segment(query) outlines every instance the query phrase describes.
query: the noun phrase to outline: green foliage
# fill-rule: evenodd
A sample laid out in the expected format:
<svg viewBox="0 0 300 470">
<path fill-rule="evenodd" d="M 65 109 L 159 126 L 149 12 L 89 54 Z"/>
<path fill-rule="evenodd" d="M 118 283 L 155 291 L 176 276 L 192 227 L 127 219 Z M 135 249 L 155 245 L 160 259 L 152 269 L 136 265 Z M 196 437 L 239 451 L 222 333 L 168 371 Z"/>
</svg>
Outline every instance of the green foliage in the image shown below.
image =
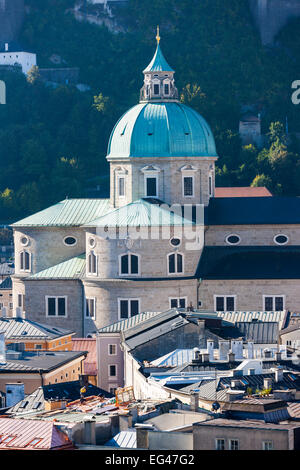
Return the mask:
<svg viewBox="0 0 300 470">
<path fill-rule="evenodd" d="M 283 30 L 279 37 L 283 47 L 269 49 L 262 46 L 250 13 L 247 0 L 212 0 L 200 0 L 129 0 L 127 7 L 119 9 L 119 20 L 124 29 L 116 35 L 105 27 L 77 21 L 69 10 L 74 6 L 74 0 L 26 0 L 29 9 L 19 42 L 37 52 L 39 67 L 55 67 L 50 59 L 54 53 L 60 57 L 62 67 L 75 66 L 80 68 L 80 82 L 90 86 L 90 91 L 82 92 L 71 86 L 48 87 L 40 80 L 38 67 L 34 67 L 26 77 L 21 74 L 0 72 L 0 79 L 5 79 L 7 86 L 7 105 L 0 107 L 0 219 L 4 222 L 22 217 L 66 197 L 84 197 L 91 182 L 107 188 L 108 165 L 105 158 L 109 135 L 116 121 L 128 108 L 137 103 L 143 78 L 142 71 L 154 55 L 156 26 L 160 24 L 162 49 L 169 63 L 176 71 L 176 83 L 181 101 L 192 107 L 206 118 L 214 133 L 219 157 L 216 178 L 217 186 L 265 185 L 276 194 L 299 195 L 300 168 L 299 145 L 296 139 L 286 139 L 284 123 L 288 119 L 290 133 L 299 131 L 299 109 L 291 103 L 291 84 L 300 74 L 300 52 L 299 21 Z M 260 152 L 254 145 L 243 146 L 238 134 L 238 127 L 241 105 L 257 103 L 266 112 L 263 116 L 264 131 L 269 133 L 265 146 Z"/>
</svg>

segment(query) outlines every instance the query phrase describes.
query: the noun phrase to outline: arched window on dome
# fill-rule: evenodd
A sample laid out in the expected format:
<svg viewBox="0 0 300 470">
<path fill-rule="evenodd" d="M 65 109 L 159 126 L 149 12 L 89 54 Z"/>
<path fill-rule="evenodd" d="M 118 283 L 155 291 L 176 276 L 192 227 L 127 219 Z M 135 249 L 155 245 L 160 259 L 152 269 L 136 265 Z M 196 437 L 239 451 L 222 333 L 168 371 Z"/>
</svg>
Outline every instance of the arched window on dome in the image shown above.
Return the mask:
<svg viewBox="0 0 300 470">
<path fill-rule="evenodd" d="M 92 251 L 91 251 L 88 256 L 87 271 L 88 274 L 91 275 L 97 275 L 97 255 Z"/>
<path fill-rule="evenodd" d="M 184 272 L 184 258 L 182 254 L 180 253 L 172 253 L 168 255 L 168 274 L 180 274 Z"/>
<path fill-rule="evenodd" d="M 20 253 L 20 270 L 23 271 L 30 272 L 31 270 L 31 255 L 28 251 L 24 250 L 21 252 Z"/>
<path fill-rule="evenodd" d="M 139 275 L 140 273 L 140 256 L 136 254 L 128 253 L 130 254 L 126 254 L 120 255 L 119 260 L 119 273 L 121 276 L 124 275 Z"/>
</svg>

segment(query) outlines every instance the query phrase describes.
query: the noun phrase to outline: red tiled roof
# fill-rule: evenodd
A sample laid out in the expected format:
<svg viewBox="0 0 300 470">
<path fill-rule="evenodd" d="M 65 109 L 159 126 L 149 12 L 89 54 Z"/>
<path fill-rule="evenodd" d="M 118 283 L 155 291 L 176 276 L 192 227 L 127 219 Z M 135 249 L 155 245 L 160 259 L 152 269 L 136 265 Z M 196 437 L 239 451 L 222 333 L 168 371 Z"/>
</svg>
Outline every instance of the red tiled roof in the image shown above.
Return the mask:
<svg viewBox="0 0 300 470">
<path fill-rule="evenodd" d="M 272 196 L 272 195 L 266 187 L 217 187 L 219 188 L 215 188 L 215 198 L 236 197 L 268 197 Z"/>
<path fill-rule="evenodd" d="M 0 450 L 12 450 L 16 449 L 29 450 L 44 450 L 69 449 L 74 448 L 73 444 L 65 434 L 57 428 L 53 422 L 37 420 L 30 420 L 10 418 L 0 418 Z"/>
<path fill-rule="evenodd" d="M 97 359 L 96 342 L 96 338 L 72 338 L 72 351 L 88 351 L 87 358 L 83 361 L 84 367 L 84 374 L 89 375 L 97 375 Z"/>
</svg>

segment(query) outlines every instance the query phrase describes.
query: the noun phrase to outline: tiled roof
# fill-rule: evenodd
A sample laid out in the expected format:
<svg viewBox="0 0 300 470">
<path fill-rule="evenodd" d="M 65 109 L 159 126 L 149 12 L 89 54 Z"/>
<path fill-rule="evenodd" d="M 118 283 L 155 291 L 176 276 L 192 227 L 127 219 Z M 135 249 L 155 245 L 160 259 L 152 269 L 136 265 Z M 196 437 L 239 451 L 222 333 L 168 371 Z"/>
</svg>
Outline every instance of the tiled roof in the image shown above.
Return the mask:
<svg viewBox="0 0 300 470">
<path fill-rule="evenodd" d="M 52 327 L 48 325 L 41 324 L 33 321 L 21 318 L 0 318 L 0 331 L 5 333 L 5 340 L 20 339 L 24 340 L 29 339 L 53 339 L 57 338 L 74 333 L 73 331 L 65 329 L 58 327 Z"/>
<path fill-rule="evenodd" d="M 116 209 L 97 219 L 87 223 L 86 226 L 99 227 L 103 227 L 107 226 L 114 227 L 125 227 L 130 226 L 135 227 L 139 226 L 143 227 L 158 226 L 168 226 L 173 225 L 177 226 L 188 225 L 193 225 L 193 221 L 182 217 L 179 213 L 177 214 L 168 209 L 168 206 L 164 203 L 162 207 L 156 200 L 156 203 L 152 203 L 145 199 L 140 199 L 129 204 Z"/>
<path fill-rule="evenodd" d="M 41 279 L 39 278 L 48 279 L 80 279 L 85 275 L 86 257 L 84 253 L 68 260 L 48 268 L 30 276 L 26 279 Z"/>
<path fill-rule="evenodd" d="M 47 385 L 40 387 L 31 394 L 8 410 L 8 414 L 23 413 L 43 411 L 45 408 L 45 400 L 56 399 L 66 400 L 70 402 L 80 399 L 80 390 L 82 386 L 81 381 L 74 381 L 70 382 L 66 382 Z M 110 399 L 113 395 L 92 384 L 87 385 L 85 385 L 86 389 L 85 397 L 101 395 Z M 24 402 L 27 401 L 28 402 L 24 408 Z"/>
<path fill-rule="evenodd" d="M 211 198 L 209 205 L 205 211 L 206 225 L 247 225 L 256 224 L 260 225 L 277 224 L 300 224 L 300 197 L 284 197 L 274 196 L 272 197 L 235 197 Z"/>
<path fill-rule="evenodd" d="M 205 246 L 196 271 L 196 277 L 204 279 L 284 279 L 300 279 L 300 246 L 292 245 L 282 247 L 274 246 Z"/>
<path fill-rule="evenodd" d="M 97 369 L 97 357 L 96 338 L 72 338 L 72 351 L 88 351 L 87 357 L 83 363 L 84 370 L 84 374 L 89 375 L 97 375 L 98 370 Z"/>
<path fill-rule="evenodd" d="M 60 431 L 52 422 L 17 419 L 0 418 L 0 434 L 1 436 L 0 449 L 6 449 L 43 450 L 50 450 L 66 448 L 73 448 L 72 443 L 65 434 Z M 15 437 L 9 442 L 5 442 L 5 439 L 11 436 Z M 32 441 L 39 438 L 39 442 Z"/>
<path fill-rule="evenodd" d="M 63 227 L 70 226 L 80 226 L 105 214 L 111 210 L 110 205 L 110 199 L 67 199 L 54 205 L 12 224 L 13 227 L 41 226 L 59 226 Z"/>
<path fill-rule="evenodd" d="M 121 320 L 98 330 L 98 333 L 114 333 L 122 331 L 124 331 L 137 325 L 161 313 L 162 312 L 145 312 L 134 316 L 127 319 Z"/>
<path fill-rule="evenodd" d="M 268 197 L 272 196 L 272 195 L 266 187 L 216 187 L 214 196 L 215 198 L 236 197 Z"/>
</svg>

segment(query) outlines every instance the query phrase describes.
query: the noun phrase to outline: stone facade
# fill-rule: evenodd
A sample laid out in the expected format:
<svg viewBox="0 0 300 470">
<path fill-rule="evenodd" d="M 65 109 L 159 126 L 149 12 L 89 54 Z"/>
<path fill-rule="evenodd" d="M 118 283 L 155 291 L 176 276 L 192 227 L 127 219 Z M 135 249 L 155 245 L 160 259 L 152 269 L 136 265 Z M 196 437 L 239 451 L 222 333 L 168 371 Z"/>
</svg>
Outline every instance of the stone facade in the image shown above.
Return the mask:
<svg viewBox="0 0 300 470">
<path fill-rule="evenodd" d="M 246 280 L 238 280 L 204 280 L 200 283 L 199 292 L 199 301 L 201 301 L 201 309 L 210 310 L 215 310 L 215 296 L 236 296 L 235 303 L 235 310 L 240 311 L 264 311 L 263 296 L 284 296 L 285 302 L 284 306 L 286 310 L 295 311 L 299 311 L 300 297 L 299 280 L 291 280 L 287 279 L 281 280 L 264 279 Z"/>
<path fill-rule="evenodd" d="M 167 204 L 201 204 L 208 205 L 210 197 L 213 197 L 215 184 L 215 164 L 216 158 L 212 157 L 193 157 L 151 158 L 138 158 L 122 159 L 118 159 L 114 158 L 110 160 L 110 185 L 111 203 L 113 207 L 119 207 L 146 196 L 145 185 L 145 178 L 147 174 L 157 177 L 157 185 L 158 191 L 157 198 L 163 201 Z M 183 175 L 194 177 L 194 197 L 183 197 Z M 118 197 L 118 183 L 119 177 L 125 177 L 125 197 Z M 208 180 L 211 176 L 211 183 Z M 211 191 L 209 187 L 211 185 Z"/>
</svg>

